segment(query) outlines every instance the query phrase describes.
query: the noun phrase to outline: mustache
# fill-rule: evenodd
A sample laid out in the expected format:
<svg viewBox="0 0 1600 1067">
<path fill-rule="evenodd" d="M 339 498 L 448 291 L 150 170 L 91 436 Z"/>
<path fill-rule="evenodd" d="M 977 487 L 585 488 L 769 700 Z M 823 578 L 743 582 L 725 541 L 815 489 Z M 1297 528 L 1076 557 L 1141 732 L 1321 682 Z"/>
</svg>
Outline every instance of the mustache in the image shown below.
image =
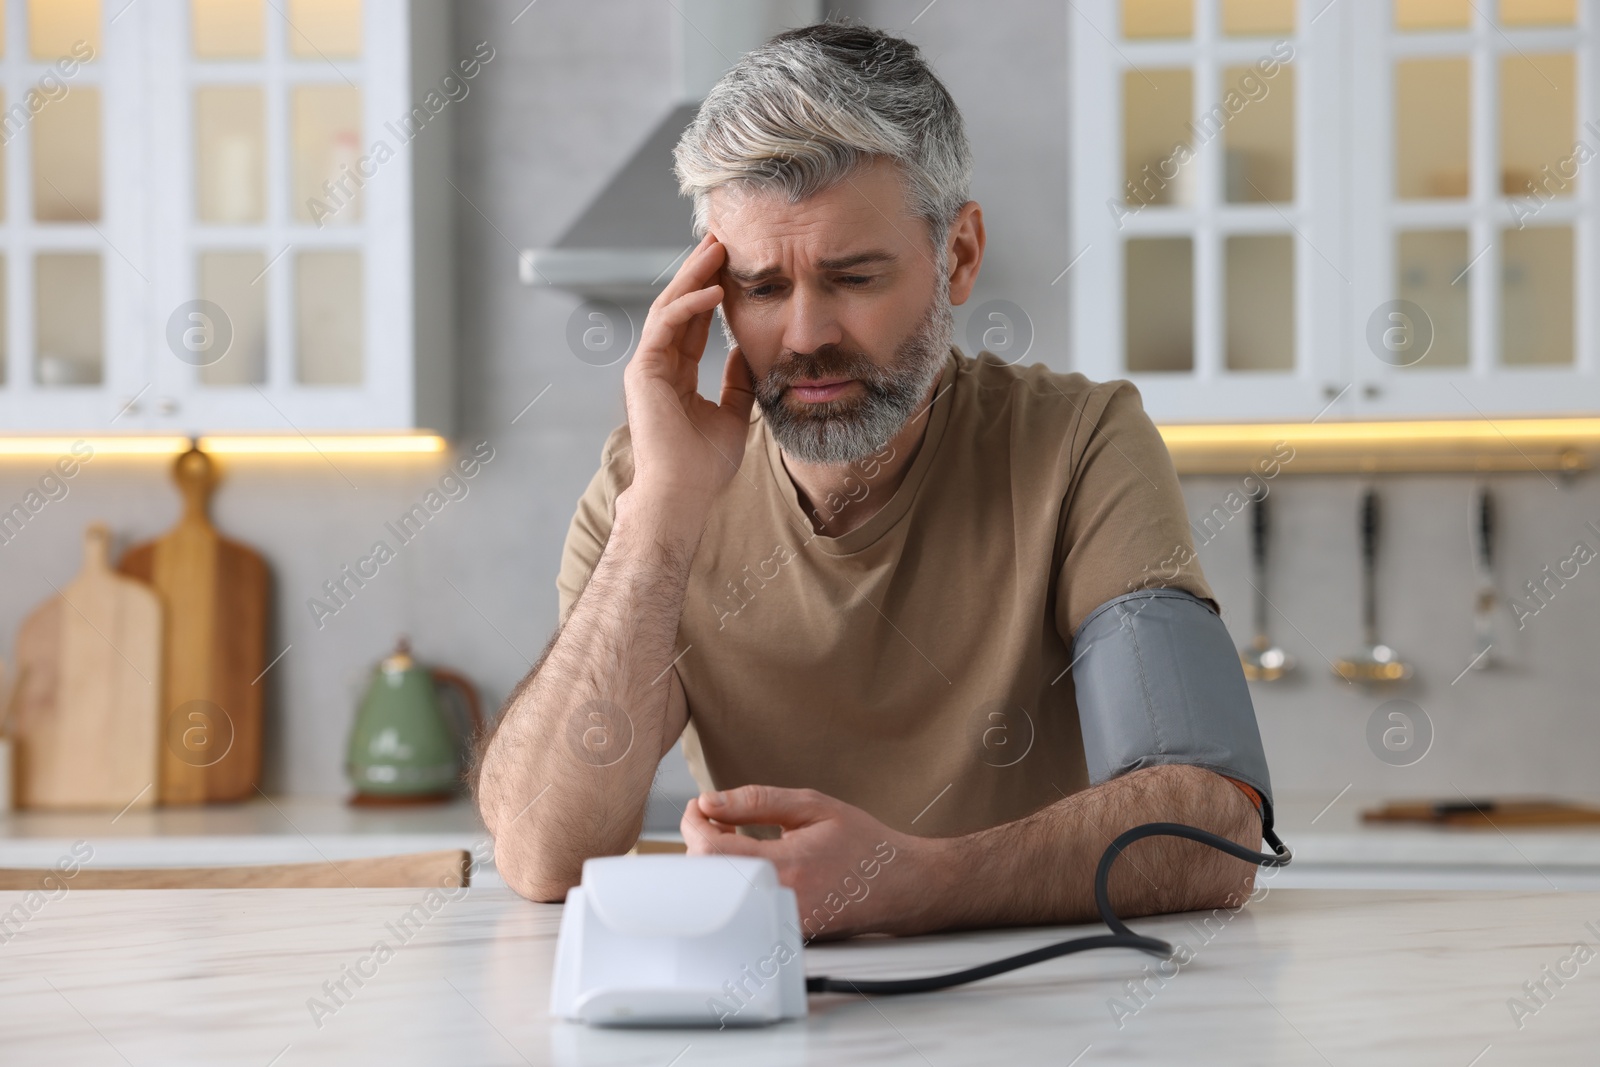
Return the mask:
<svg viewBox="0 0 1600 1067">
<path fill-rule="evenodd" d="M 863 354 L 828 345 L 807 353 L 789 353 L 775 363 L 756 385 L 758 395 L 766 395 L 775 399 L 796 381 L 835 378 L 851 378 L 860 380 L 869 387 L 880 384 L 884 370 Z"/>
</svg>

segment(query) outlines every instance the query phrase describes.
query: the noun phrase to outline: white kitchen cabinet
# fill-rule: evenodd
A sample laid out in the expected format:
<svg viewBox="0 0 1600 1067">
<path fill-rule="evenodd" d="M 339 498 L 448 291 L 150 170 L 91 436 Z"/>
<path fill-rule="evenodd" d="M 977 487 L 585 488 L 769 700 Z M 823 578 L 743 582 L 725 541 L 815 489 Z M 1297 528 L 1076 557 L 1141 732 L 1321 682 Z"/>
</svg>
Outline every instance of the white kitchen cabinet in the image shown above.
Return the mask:
<svg viewBox="0 0 1600 1067">
<path fill-rule="evenodd" d="M 454 49 L 443 0 L 141 0 L 136 5 L 74 0 L 6 0 L 2 68 L 7 102 L 30 100 L 34 116 L 6 128 L 4 250 L 5 367 L 0 389 L 0 428 L 10 432 L 447 430 L 452 401 L 452 191 L 447 175 L 453 101 L 482 69 L 483 54 Z M 54 64 L 64 42 L 84 42 L 92 57 L 67 75 Z M 77 202 L 58 189 L 65 175 L 79 192 Z"/>
<path fill-rule="evenodd" d="M 1593 5 L 1527 0 L 1381 0 L 1353 5 L 1302 0 L 1083 0 L 1070 11 L 1072 249 L 1081 259 L 1070 272 L 1075 367 L 1094 378 L 1131 378 L 1156 419 L 1172 422 L 1587 413 L 1600 405 L 1600 342 L 1593 299 L 1600 262 L 1592 168 L 1600 165 L 1600 93 Z"/>
<path fill-rule="evenodd" d="M 1350 85 L 1352 114 L 1380 120 L 1351 126 L 1360 166 L 1351 169 L 1350 274 L 1356 314 L 1348 322 L 1362 413 L 1375 415 L 1590 414 L 1600 403 L 1600 338 L 1595 327 L 1597 274 L 1594 166 L 1600 165 L 1600 104 L 1596 76 L 1595 5 L 1503 0 L 1497 5 L 1425 5 L 1413 3 L 1352 5 L 1346 14 L 1357 64 Z M 1433 350 L 1419 362 L 1378 360 L 1363 339 L 1364 312 L 1397 297 L 1426 308 L 1433 322 Z"/>
</svg>

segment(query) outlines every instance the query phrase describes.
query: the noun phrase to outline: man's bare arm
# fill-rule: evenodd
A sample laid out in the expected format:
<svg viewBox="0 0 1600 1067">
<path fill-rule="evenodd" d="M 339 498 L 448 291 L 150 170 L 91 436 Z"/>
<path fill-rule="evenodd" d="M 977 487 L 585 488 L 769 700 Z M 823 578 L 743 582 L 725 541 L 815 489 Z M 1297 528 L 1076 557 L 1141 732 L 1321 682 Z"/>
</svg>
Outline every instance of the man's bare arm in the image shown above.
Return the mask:
<svg viewBox="0 0 1600 1067">
<path fill-rule="evenodd" d="M 511 887 L 530 898 L 555 902 L 579 881 L 584 858 L 624 851 L 634 843 L 642 825 L 649 790 L 659 759 L 682 732 L 687 719 L 687 704 L 676 671 L 674 645 L 692 562 L 714 500 L 739 468 L 753 400 L 749 371 L 737 347 L 728 354 L 719 404 L 698 394 L 698 365 L 723 288 L 712 283 L 726 257 L 722 246 L 708 233 L 652 306 L 623 379 L 634 470 L 631 483 L 617 495 L 611 532 L 590 579 L 542 658 L 511 696 L 476 765 L 475 784 L 480 811 L 496 845 L 496 866 Z M 614 752 L 619 736 L 625 755 Z"/>
<path fill-rule="evenodd" d="M 540 662 L 512 695 L 480 762 L 478 793 L 481 813 L 496 842 L 496 864 L 509 885 L 531 899 L 558 901 L 578 882 L 584 857 L 624 852 L 638 838 L 656 765 L 683 731 L 688 714 L 682 688 L 670 663 L 695 543 L 636 511 L 627 491 L 618 496 L 616 522 L 600 561 L 567 620 Z"/>
<path fill-rule="evenodd" d="M 1197 767 L 1172 765 L 1141 769 L 1069 796 L 1022 819 L 961 837 L 930 840 L 926 876 L 937 879 L 922 902 L 929 910 L 919 925 L 928 929 L 1085 922 L 1097 919 L 1092 878 L 1105 847 L 1120 833 L 1142 823 L 1165 821 L 1187 823 L 1258 851 L 1261 841 L 1261 820 L 1251 801 L 1234 785 L 1216 773 Z M 1251 891 L 1256 868 L 1201 844 L 1174 838 L 1150 838 L 1133 843 L 1113 866 L 1109 880 L 1110 898 L 1118 916 L 1127 917 L 1238 905 Z"/>
</svg>

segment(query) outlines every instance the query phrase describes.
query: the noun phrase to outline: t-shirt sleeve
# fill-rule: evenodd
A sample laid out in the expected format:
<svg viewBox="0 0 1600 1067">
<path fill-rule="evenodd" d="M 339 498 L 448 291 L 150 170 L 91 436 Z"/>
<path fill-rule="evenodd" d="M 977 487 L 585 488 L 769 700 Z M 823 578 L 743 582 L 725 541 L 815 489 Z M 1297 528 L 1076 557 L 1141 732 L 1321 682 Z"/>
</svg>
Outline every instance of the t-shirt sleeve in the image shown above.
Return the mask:
<svg viewBox="0 0 1600 1067">
<path fill-rule="evenodd" d="M 567 533 L 557 578 L 559 624 L 563 625 L 597 565 L 609 537 L 614 522 L 616 498 L 632 481 L 631 439 L 624 424 L 611 432 L 602 450 L 601 463 L 579 500 Z"/>
<path fill-rule="evenodd" d="M 1095 385 L 1084 400 L 1069 451 L 1073 464 L 1064 505 L 1055 614 L 1056 631 L 1070 648 L 1078 627 L 1096 607 L 1114 598 L 1146 588 L 1177 588 L 1194 594 L 1215 611 L 1218 607 L 1196 558 L 1187 511 L 1173 464 L 1160 434 L 1144 410 L 1136 387 L 1124 380 Z"/>
</svg>

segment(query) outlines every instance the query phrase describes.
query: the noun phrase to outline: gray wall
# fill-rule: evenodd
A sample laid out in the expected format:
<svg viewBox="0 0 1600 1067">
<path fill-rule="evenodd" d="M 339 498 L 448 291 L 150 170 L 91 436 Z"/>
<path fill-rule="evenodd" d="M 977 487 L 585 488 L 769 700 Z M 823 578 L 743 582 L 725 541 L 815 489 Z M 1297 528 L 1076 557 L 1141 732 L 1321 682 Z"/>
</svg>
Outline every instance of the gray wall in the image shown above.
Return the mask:
<svg viewBox="0 0 1600 1067">
<path fill-rule="evenodd" d="M 576 298 L 518 285 L 515 250 L 554 242 L 672 103 L 671 6 L 651 1 L 499 0 L 457 5 L 455 53 L 487 39 L 498 52 L 455 115 L 457 204 L 460 410 L 457 450 L 488 440 L 496 457 L 382 573 L 319 630 L 304 603 L 438 480 L 442 460 L 240 460 L 229 464 L 214 510 L 219 525 L 269 556 L 278 585 L 274 651 L 291 648 L 271 673 L 267 789 L 294 793 L 342 793 L 342 744 L 368 669 L 405 632 L 424 658 L 466 671 L 496 705 L 539 653 L 556 616 L 553 576 L 572 505 L 594 469 L 605 434 L 622 419 L 621 367 L 593 368 L 572 357 L 563 338 Z M 1387 515 L 1381 618 L 1384 635 L 1418 665 L 1421 681 L 1402 694 L 1426 710 L 1437 734 L 1431 752 L 1413 767 L 1387 767 L 1368 750 L 1365 724 L 1384 699 L 1334 682 L 1324 661 L 1357 645 L 1355 479 L 1286 475 L 1273 483 L 1278 520 L 1274 629 L 1305 667 L 1297 680 L 1255 690 L 1278 790 L 1333 794 L 1344 787 L 1436 794 L 1593 789 L 1600 723 L 1592 705 L 1600 688 L 1600 566 L 1586 569 L 1510 643 L 1507 667 L 1452 680 L 1472 656 L 1468 480 L 1445 476 L 1382 479 Z M 962 0 L 862 3 L 845 9 L 921 43 L 964 110 L 977 157 L 975 197 L 984 205 L 991 246 L 975 301 L 1003 297 L 1028 308 L 1037 332 L 1033 357 L 1068 369 L 1065 287 L 1050 284 L 1073 256 L 1066 229 L 1066 9 L 1046 0 L 1015 0 L 1001 7 Z M 161 463 L 98 458 L 12 544 L 0 546 L 0 648 L 9 649 L 23 615 L 77 569 L 81 527 L 94 517 L 109 520 L 123 543 L 160 534 L 175 518 L 178 504 Z M 1569 553 L 1588 519 L 1600 520 L 1600 491 L 1592 479 L 1553 484 L 1535 474 L 1494 476 L 1503 518 L 1502 588 L 1511 592 Z M 1239 642 L 1248 639 L 1247 518 L 1240 516 L 1200 551 Z M 45 465 L 10 459 L 0 466 L 0 505 L 20 498 Z M 1185 483 L 1192 515 L 1209 511 L 1236 482 L 1209 477 Z M 688 787 L 679 764 L 667 791 Z"/>
</svg>

